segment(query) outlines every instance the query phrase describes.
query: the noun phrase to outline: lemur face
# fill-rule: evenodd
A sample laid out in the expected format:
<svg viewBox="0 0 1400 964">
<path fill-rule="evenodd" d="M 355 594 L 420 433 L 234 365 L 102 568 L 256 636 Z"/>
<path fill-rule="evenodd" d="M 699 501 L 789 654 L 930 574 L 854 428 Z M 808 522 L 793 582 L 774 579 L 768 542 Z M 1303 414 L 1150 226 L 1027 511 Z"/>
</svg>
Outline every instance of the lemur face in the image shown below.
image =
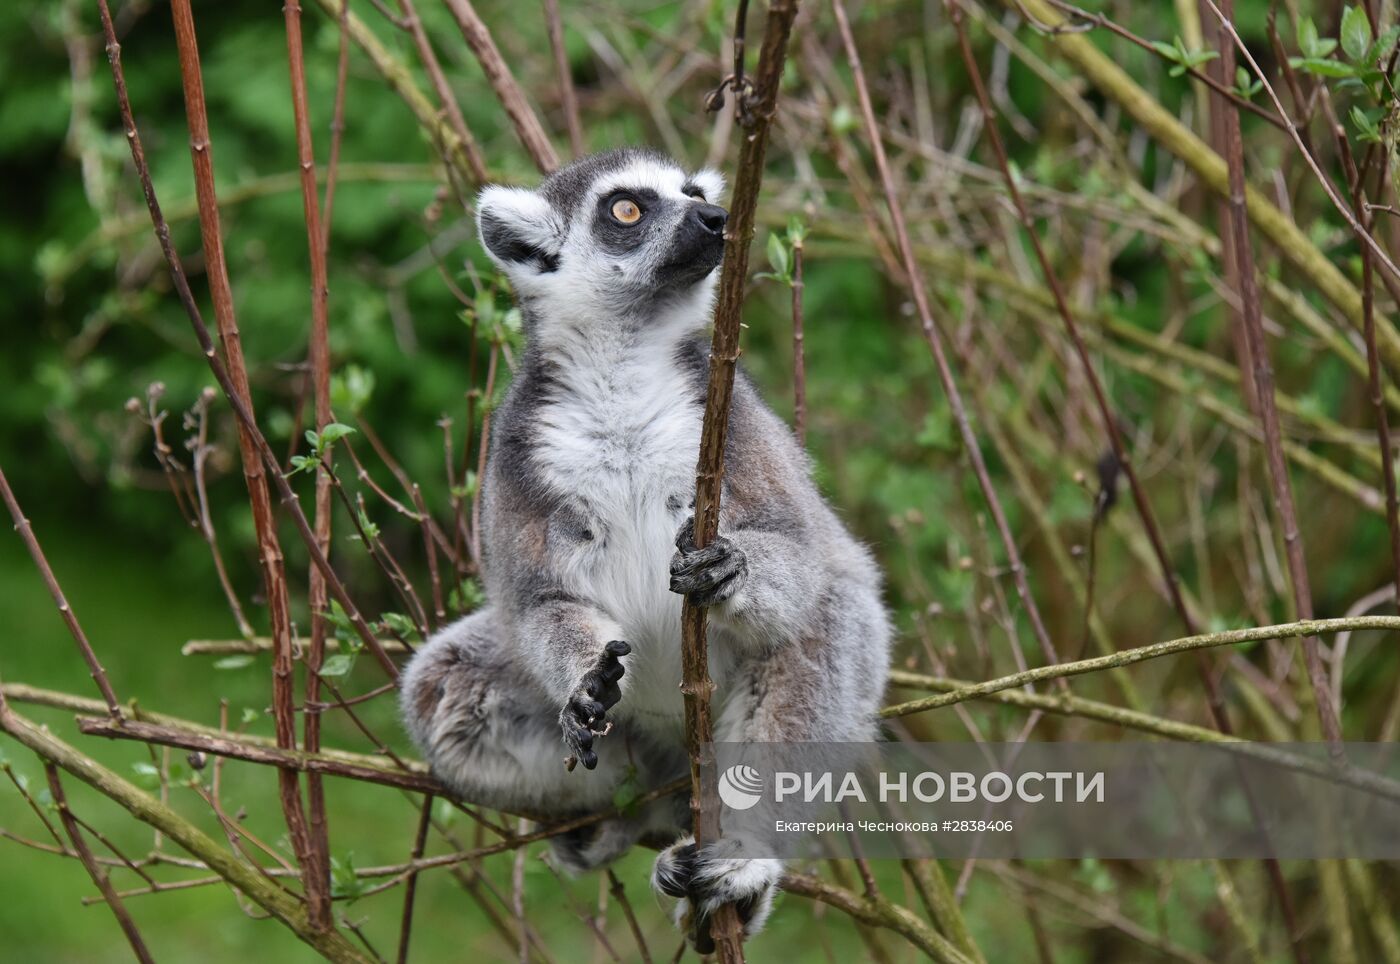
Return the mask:
<svg viewBox="0 0 1400 964">
<path fill-rule="evenodd" d="M 702 325 L 713 291 L 714 274 L 722 256 L 727 212 L 716 204 L 723 190 L 723 177 L 709 169 L 690 174 L 664 155 L 640 149 L 625 149 L 583 157 L 549 176 L 536 191 L 491 186 L 478 197 L 478 224 L 481 240 L 494 262 L 507 274 L 523 304 L 541 309 L 527 314 L 569 325 L 603 317 L 622 317 L 636 322 L 697 314 Z"/>
</svg>

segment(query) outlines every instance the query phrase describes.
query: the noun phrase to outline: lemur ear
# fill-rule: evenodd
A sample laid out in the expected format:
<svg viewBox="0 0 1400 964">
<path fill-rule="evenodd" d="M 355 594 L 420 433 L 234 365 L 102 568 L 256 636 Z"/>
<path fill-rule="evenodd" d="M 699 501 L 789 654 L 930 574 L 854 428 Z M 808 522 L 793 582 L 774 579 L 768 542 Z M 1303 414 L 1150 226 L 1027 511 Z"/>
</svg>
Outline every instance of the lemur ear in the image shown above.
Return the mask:
<svg viewBox="0 0 1400 964">
<path fill-rule="evenodd" d="M 703 192 L 706 202 L 716 204 L 721 202 L 725 188 L 725 179 L 721 173 L 713 169 L 705 168 L 695 173 L 690 180 Z"/>
<path fill-rule="evenodd" d="M 477 200 L 477 220 L 480 239 L 493 261 L 514 280 L 523 272 L 526 276 L 557 271 L 564 230 L 552 207 L 538 194 L 524 189 L 489 186 L 480 193 Z"/>
</svg>

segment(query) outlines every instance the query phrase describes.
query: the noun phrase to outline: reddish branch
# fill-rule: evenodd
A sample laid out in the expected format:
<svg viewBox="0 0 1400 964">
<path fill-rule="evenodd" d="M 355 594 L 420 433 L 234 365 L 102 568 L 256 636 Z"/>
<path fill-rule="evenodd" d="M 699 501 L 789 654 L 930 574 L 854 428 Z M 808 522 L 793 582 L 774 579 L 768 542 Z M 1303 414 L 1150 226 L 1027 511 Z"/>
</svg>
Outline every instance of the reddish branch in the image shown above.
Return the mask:
<svg viewBox="0 0 1400 964">
<path fill-rule="evenodd" d="M 147 161 L 133 117 L 120 59 L 120 51 L 105 0 L 98 0 L 103 16 L 107 52 L 112 71 L 120 114 L 157 239 L 170 272 L 173 285 L 208 365 L 237 419 L 239 426 L 249 434 L 280 495 L 281 499 L 312 559 L 325 577 L 331 594 L 344 610 L 352 627 L 390 677 L 397 680 L 398 670 L 359 612 L 344 585 L 317 544 L 313 530 L 300 507 L 300 501 L 281 471 L 278 458 L 257 426 L 252 410 L 239 393 L 230 369 L 218 355 L 212 337 L 191 291 L 181 263 L 171 241 L 169 228 L 154 190 Z"/>
<path fill-rule="evenodd" d="M 103 698 L 112 717 L 121 717 L 117 699 L 106 674 L 64 594 L 33 531 L 29 520 L 25 517 L 2 469 L 0 469 L 0 493 L 12 519 L 15 527 L 40 573 L 53 599 L 64 622 L 75 641 Z"/>
<path fill-rule="evenodd" d="M 56 767 L 51 763 L 46 763 L 45 768 L 49 789 L 63 825 L 75 851 L 116 918 L 136 957 L 143 964 L 153 964 L 153 959 L 142 936 L 106 874 L 100 867 L 82 835 L 78 822 L 70 810 Z"/>
<path fill-rule="evenodd" d="M 559 82 L 561 103 L 565 116 L 571 151 L 575 158 L 587 152 L 580 118 L 577 98 L 564 39 L 563 27 L 558 0 L 543 0 L 544 10 L 550 45 L 554 58 Z"/>
<path fill-rule="evenodd" d="M 748 259 L 770 127 L 775 114 L 790 32 L 798 9 L 797 0 L 775 0 L 769 7 L 752 100 L 742 91 L 736 91 L 736 113 L 747 128 L 741 146 L 727 229 L 710 357 L 710 366 L 697 470 L 694 525 L 696 547 L 705 547 L 718 533 L 724 449 L 739 345 L 741 311 L 748 272 Z M 719 828 L 718 800 L 715 796 L 710 699 L 715 688 L 707 669 L 707 610 L 685 598 L 682 611 L 682 660 L 686 734 L 691 766 L 691 814 L 696 843 L 717 839 Z M 721 962 L 742 961 L 742 932 L 736 911 L 727 904 L 715 916 L 712 929 Z"/>
<path fill-rule="evenodd" d="M 1292 489 L 1282 444 L 1273 373 L 1265 337 L 1247 213 L 1243 147 L 1238 112 L 1225 109 L 1223 124 L 1229 182 L 1229 214 L 1225 240 L 1235 255 L 1242 312 L 1271 485 L 1282 528 L 1297 620 L 1312 620 L 1314 613 L 1310 583 Z M 1303 637 L 1302 650 L 1323 736 L 1336 754 L 1340 752 L 1341 728 L 1316 636 Z M 1226 76 L 1233 76 L 1236 36 L 1232 24 L 1233 2 L 1225 0 L 1220 7 L 1210 3 L 1220 22 L 1219 41 L 1222 70 Z M 1376 244 L 1367 232 L 1363 232 L 1371 247 Z M 1324 186 L 1331 194 L 1331 187 L 1323 177 Z M 1312 157 L 1303 149 L 1306 159 Z"/>
<path fill-rule="evenodd" d="M 314 150 L 307 98 L 301 24 L 301 7 L 298 0 L 286 0 L 284 8 L 291 92 L 311 278 L 311 328 L 309 342 L 309 366 L 313 389 L 316 431 L 320 434 L 331 421 L 327 256 L 329 240 L 329 219 L 323 234 L 319 209 Z M 305 872 L 309 920 L 314 928 L 332 927 L 330 896 L 330 854 L 323 783 L 318 774 L 310 774 L 307 781 L 308 831 Z M 312 753 L 320 749 L 319 672 L 324 658 L 327 624 L 328 597 L 325 578 L 313 564 L 310 568 L 308 602 L 311 613 L 311 640 L 306 656 L 307 671 L 305 689 L 307 708 L 304 730 L 305 748 Z M 330 555 L 332 518 L 331 479 L 326 472 L 317 472 L 314 509 L 316 543 L 322 555 Z M 343 69 L 338 81 L 335 111 L 336 127 L 327 178 L 327 215 L 333 198 L 334 170 L 343 119 Z M 296 774 L 279 770 L 279 782 L 297 787 Z M 347 45 L 343 19 L 348 10 L 348 3 L 341 22 L 341 62 L 345 61 Z M 291 671 L 289 653 L 287 671 Z"/>
<path fill-rule="evenodd" d="M 189 132 L 207 278 L 233 391 L 252 417 L 254 410 L 223 248 L 201 71 L 190 0 L 172 0 L 172 9 Z M 291 620 L 283 557 L 263 466 L 249 427 L 239 424 L 239 449 L 253 518 L 274 646 L 272 693 L 272 712 L 279 746 L 291 747 L 296 745 L 294 670 Z M 279 797 L 292 845 L 304 868 L 307 897 L 325 890 L 315 874 L 308 828 L 296 774 L 279 772 Z"/>
<path fill-rule="evenodd" d="M 468 126 L 434 51 L 412 0 L 399 0 L 398 4 L 403 16 L 401 25 L 410 33 L 420 58 L 449 124 L 460 141 L 460 148 L 476 184 L 484 184 L 488 178 L 486 167 L 478 146 Z"/>
<path fill-rule="evenodd" d="M 443 787 L 426 773 L 371 766 L 288 748 L 269 746 L 231 737 L 218 736 L 196 730 L 134 720 L 115 722 L 102 718 L 78 717 L 78 727 L 85 734 L 168 746 L 275 767 L 295 777 L 297 773 L 326 774 L 423 793 L 445 793 Z"/>
<path fill-rule="evenodd" d="M 541 173 L 549 174 L 559 166 L 559 159 L 532 107 L 499 51 L 489 30 L 468 0 L 444 0 L 508 116 L 520 140 Z"/>
<path fill-rule="evenodd" d="M 841 0 L 833 0 L 833 8 L 842 42 L 851 67 L 864 126 L 880 177 L 905 276 L 919 316 L 924 337 L 934 358 L 941 382 L 964 447 L 1004 548 L 1020 599 L 1042 652 L 1048 662 L 1058 663 L 1058 656 L 1029 587 L 1024 564 L 1001 503 L 992 484 L 983 456 L 950 364 L 939 327 L 934 318 L 917 258 L 904 218 L 902 204 L 888 163 L 861 62 L 847 15 Z"/>
</svg>

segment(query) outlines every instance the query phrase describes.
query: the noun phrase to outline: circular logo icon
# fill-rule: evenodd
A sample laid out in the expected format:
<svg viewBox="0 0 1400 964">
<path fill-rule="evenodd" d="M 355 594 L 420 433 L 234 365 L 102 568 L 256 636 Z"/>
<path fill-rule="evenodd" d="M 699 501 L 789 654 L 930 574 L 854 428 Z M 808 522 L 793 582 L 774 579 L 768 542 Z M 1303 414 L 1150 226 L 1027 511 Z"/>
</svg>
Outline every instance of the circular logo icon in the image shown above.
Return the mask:
<svg viewBox="0 0 1400 964">
<path fill-rule="evenodd" d="M 763 778 L 755 768 L 742 764 L 736 764 L 722 772 L 718 781 L 718 794 L 725 805 L 734 810 L 748 810 L 759 803 L 764 786 Z"/>
</svg>

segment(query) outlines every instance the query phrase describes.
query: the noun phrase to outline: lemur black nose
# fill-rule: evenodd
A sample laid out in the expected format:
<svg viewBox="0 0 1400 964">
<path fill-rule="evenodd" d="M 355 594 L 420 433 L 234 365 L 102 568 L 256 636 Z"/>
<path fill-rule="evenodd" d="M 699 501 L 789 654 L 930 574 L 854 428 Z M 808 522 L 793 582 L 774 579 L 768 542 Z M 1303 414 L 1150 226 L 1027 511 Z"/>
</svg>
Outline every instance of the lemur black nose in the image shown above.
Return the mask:
<svg viewBox="0 0 1400 964">
<path fill-rule="evenodd" d="M 693 206 L 691 212 L 691 218 L 696 221 L 703 230 L 712 235 L 721 235 L 727 220 L 727 211 L 719 206 L 705 203 L 700 203 Z"/>
</svg>

